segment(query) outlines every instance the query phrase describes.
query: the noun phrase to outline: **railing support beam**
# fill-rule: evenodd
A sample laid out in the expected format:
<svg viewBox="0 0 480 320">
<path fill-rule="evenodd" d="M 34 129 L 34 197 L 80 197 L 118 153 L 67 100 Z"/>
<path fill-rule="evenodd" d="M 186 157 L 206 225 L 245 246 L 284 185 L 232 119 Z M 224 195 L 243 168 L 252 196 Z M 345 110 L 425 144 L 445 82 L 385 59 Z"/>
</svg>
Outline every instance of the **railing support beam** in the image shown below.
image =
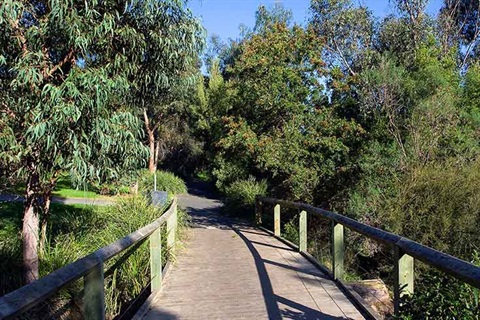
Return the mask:
<svg viewBox="0 0 480 320">
<path fill-rule="evenodd" d="M 104 276 L 103 263 L 101 262 L 94 267 L 92 269 L 89 273 L 84 276 L 84 302 L 83 311 L 85 319 L 94 319 L 105 320 L 105 305 L 104 282 Z"/>
<path fill-rule="evenodd" d="M 299 251 L 302 252 L 306 252 L 307 250 L 307 212 L 303 210 L 301 210 L 299 214 Z"/>
<path fill-rule="evenodd" d="M 332 243 L 331 241 L 332 247 L 332 266 L 333 276 L 334 280 L 343 280 L 344 276 L 344 229 L 343 225 L 336 222 L 332 220 Z"/>
<path fill-rule="evenodd" d="M 281 220 L 280 209 L 280 205 L 278 204 L 277 203 L 274 207 L 274 235 L 280 237 L 281 235 Z"/>
<path fill-rule="evenodd" d="M 167 219 L 167 246 L 170 253 L 173 253 L 175 249 L 175 242 L 177 223 L 177 208 L 175 203 L 174 207 L 174 211 L 171 216 Z"/>
<path fill-rule="evenodd" d="M 395 246 L 395 272 L 394 295 L 394 311 L 397 316 L 400 312 L 400 303 L 401 297 L 405 295 L 409 295 L 414 293 L 414 258 L 411 256 L 405 253 L 399 248 Z"/>
</svg>

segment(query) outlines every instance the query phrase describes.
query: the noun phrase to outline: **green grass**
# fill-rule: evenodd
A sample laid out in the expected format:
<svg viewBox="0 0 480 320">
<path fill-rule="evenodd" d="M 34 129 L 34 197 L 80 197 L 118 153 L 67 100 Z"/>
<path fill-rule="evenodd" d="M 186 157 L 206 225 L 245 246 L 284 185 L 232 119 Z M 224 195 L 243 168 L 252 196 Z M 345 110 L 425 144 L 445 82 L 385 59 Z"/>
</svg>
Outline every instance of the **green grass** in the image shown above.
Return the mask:
<svg viewBox="0 0 480 320">
<path fill-rule="evenodd" d="M 80 190 L 68 188 L 60 188 L 62 189 L 53 190 L 55 191 L 51 194 L 54 196 L 65 198 L 87 198 L 91 199 L 100 197 L 104 197 L 92 191 L 84 190 Z"/>
<path fill-rule="evenodd" d="M 46 249 L 40 253 L 40 274 L 43 276 L 127 235 L 152 222 L 162 214 L 163 209 L 155 208 L 149 205 L 143 197 L 132 197 L 118 200 L 117 205 L 101 207 L 86 205 L 67 205 L 52 203 L 51 208 L 51 217 L 48 227 L 48 233 Z M 21 272 L 22 260 L 21 234 L 23 203 L 14 203 L 0 202 L 0 296 L 21 286 Z M 105 288 L 107 311 L 108 315 L 112 318 L 135 297 L 139 294 L 149 281 L 149 249 L 147 241 L 113 273 L 105 279 Z M 67 288 L 52 298 L 63 303 L 67 303 L 82 290 L 80 282 Z M 179 210 L 179 227 L 185 226 L 187 220 L 185 211 Z M 105 264 L 105 269 L 109 269 L 120 257 L 116 257 Z M 161 240 L 166 241 L 165 233 Z M 166 255 L 171 256 L 168 252 L 164 251 Z M 162 245 L 166 249 L 166 242 Z"/>
<path fill-rule="evenodd" d="M 22 264 L 21 247 L 21 235 L 23 211 L 23 203 L 17 202 L 0 202 L 0 295 L 7 293 L 21 286 L 21 268 Z M 51 203 L 51 222 L 49 226 L 49 238 L 55 242 L 57 237 L 72 231 L 78 232 L 82 232 L 88 224 L 94 210 L 92 206 L 80 205 L 67 205 Z M 44 274 L 53 271 L 43 269 L 40 271 Z"/>
<path fill-rule="evenodd" d="M 85 184 L 84 188 L 79 188 L 77 189 L 73 187 L 71 182 L 68 177 L 63 177 L 59 179 L 59 180 L 53 193 L 54 197 L 55 196 L 66 198 L 96 198 L 100 196 L 96 193 L 88 190 L 89 186 Z"/>
<path fill-rule="evenodd" d="M 55 196 L 65 198 L 97 198 L 102 196 L 93 191 L 94 188 L 86 184 L 84 188 L 74 188 L 69 178 L 70 177 L 65 176 L 60 178 L 52 194 Z M 2 192 L 9 193 L 21 195 L 24 195 L 25 191 L 25 185 L 21 181 L 16 184 L 11 186 Z"/>
</svg>

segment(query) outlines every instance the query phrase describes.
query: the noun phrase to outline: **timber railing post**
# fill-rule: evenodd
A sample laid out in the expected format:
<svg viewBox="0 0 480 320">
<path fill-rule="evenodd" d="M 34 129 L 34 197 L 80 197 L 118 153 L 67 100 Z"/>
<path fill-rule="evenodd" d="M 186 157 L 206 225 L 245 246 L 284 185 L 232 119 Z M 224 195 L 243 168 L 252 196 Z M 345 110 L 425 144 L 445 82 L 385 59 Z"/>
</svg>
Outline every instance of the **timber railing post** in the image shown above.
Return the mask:
<svg viewBox="0 0 480 320">
<path fill-rule="evenodd" d="M 394 294 L 394 309 L 395 315 L 399 315 L 400 311 L 400 301 L 401 297 L 405 295 L 409 295 L 414 293 L 414 258 L 411 256 L 405 253 L 399 248 L 395 246 L 395 271 Z"/>
<path fill-rule="evenodd" d="M 332 221 L 332 244 L 331 242 L 332 248 L 332 266 L 333 276 L 334 280 L 339 280 L 337 279 L 343 280 L 344 272 L 344 228 L 342 224 Z"/>
<path fill-rule="evenodd" d="M 278 204 L 277 203 L 274 207 L 274 235 L 280 237 L 281 233 L 281 222 L 280 209 L 280 205 Z"/>
<path fill-rule="evenodd" d="M 175 249 L 175 242 L 177 223 L 177 206 L 176 199 L 174 199 L 173 208 L 173 212 L 169 218 L 167 220 L 167 246 L 169 251 L 173 253 Z"/>
<path fill-rule="evenodd" d="M 299 217 L 299 251 L 302 252 L 306 252 L 307 250 L 307 212 L 303 210 L 300 210 Z"/>
<path fill-rule="evenodd" d="M 156 231 L 151 234 L 149 238 L 150 242 L 150 260 L 151 282 L 151 291 L 154 292 L 160 290 L 162 286 L 162 256 L 161 233 L 161 226 L 159 226 Z"/>
<path fill-rule="evenodd" d="M 105 319 L 105 304 L 104 281 L 104 277 L 103 262 L 99 262 L 96 266 L 92 268 L 90 272 L 84 276 L 84 306 L 83 311 L 85 319 L 97 319 L 101 320 Z"/>
</svg>

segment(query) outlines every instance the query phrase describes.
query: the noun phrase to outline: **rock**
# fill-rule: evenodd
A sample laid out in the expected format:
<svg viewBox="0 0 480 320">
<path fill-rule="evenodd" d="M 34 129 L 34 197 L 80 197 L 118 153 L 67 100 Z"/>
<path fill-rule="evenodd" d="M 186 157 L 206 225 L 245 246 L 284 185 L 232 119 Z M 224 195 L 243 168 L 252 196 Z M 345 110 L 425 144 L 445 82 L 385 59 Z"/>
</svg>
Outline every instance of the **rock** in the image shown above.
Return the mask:
<svg viewBox="0 0 480 320">
<path fill-rule="evenodd" d="M 353 282 L 349 284 L 354 291 L 358 293 L 371 308 L 377 312 L 384 318 L 389 315 L 393 314 L 394 307 L 393 300 L 391 296 L 387 287 L 383 281 L 379 279 L 372 279 L 370 280 L 365 280 Z"/>
</svg>

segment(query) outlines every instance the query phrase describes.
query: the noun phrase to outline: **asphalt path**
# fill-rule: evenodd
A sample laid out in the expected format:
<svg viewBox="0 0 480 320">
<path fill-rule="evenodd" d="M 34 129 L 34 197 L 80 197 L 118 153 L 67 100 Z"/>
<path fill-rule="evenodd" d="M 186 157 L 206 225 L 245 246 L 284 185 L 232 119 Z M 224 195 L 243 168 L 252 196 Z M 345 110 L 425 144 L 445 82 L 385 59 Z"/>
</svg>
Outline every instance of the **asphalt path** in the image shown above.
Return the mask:
<svg viewBox="0 0 480 320">
<path fill-rule="evenodd" d="M 52 203 L 57 203 L 69 205 L 76 204 L 88 205 L 105 206 L 114 204 L 115 202 L 111 200 L 102 199 L 88 198 L 64 198 L 52 196 Z M 0 194 L 0 202 L 24 202 L 24 197 L 19 195 L 9 194 Z"/>
</svg>

